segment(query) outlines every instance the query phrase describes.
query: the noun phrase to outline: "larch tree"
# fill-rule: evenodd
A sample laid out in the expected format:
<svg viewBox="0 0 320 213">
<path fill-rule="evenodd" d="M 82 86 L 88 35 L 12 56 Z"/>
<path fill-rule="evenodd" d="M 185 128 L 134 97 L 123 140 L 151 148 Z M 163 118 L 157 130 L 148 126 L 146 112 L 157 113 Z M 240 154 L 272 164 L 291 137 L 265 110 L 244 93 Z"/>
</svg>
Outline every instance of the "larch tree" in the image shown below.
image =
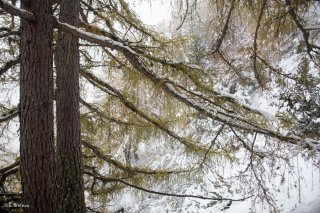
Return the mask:
<svg viewBox="0 0 320 213">
<path fill-rule="evenodd" d="M 26 205 L 23 212 L 56 212 L 56 178 L 54 156 L 54 130 L 53 101 L 53 52 L 52 48 L 53 30 L 53 23 L 51 19 L 52 11 L 52 0 L 46 0 L 44 1 L 36 0 L 21 1 L 21 7 L 33 14 L 26 20 L 21 18 L 20 41 L 20 52 L 21 56 L 20 75 L 20 145 L 21 167 L 22 195 L 22 203 Z"/>
<path fill-rule="evenodd" d="M 56 81 L 57 90 L 56 91 L 56 105 L 57 133 L 56 167 L 57 175 L 57 187 L 58 207 L 57 212 L 85 212 L 82 157 L 81 151 L 80 132 L 81 130 L 79 104 L 79 75 L 80 71 L 79 44 L 78 38 L 72 35 L 59 30 L 59 34 L 57 40 L 57 45 L 55 57 L 56 71 L 57 76 Z M 59 21 L 79 27 L 80 23 L 79 15 L 80 11 L 80 0 L 61 0 L 60 5 Z"/>
</svg>

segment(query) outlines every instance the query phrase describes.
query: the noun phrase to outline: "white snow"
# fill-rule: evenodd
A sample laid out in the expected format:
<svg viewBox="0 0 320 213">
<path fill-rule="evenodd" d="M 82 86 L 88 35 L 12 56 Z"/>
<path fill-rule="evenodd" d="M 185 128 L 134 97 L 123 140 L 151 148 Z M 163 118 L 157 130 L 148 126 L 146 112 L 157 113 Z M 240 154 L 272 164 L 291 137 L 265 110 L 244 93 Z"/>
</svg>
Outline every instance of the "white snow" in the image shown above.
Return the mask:
<svg viewBox="0 0 320 213">
<path fill-rule="evenodd" d="M 318 197 L 318 198 L 310 202 L 306 203 L 301 203 L 297 208 L 290 212 L 293 213 L 319 213 L 320 211 L 320 197 Z"/>
</svg>

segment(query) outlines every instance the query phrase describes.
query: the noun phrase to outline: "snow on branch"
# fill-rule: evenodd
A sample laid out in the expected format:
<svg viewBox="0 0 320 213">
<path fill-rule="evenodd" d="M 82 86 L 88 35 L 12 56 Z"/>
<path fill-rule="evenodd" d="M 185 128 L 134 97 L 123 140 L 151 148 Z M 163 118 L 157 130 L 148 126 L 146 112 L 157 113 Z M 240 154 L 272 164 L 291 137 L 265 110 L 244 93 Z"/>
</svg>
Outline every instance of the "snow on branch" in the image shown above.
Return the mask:
<svg viewBox="0 0 320 213">
<path fill-rule="evenodd" d="M 55 27 L 65 32 L 69 33 L 82 39 L 90 42 L 98 44 L 102 46 L 107 47 L 111 49 L 115 49 L 121 51 L 121 52 L 125 51 L 129 51 L 133 54 L 137 54 L 136 52 L 129 47 L 120 42 L 112 40 L 112 39 L 102 36 L 87 32 L 66 23 L 59 22 L 55 17 L 53 17 L 53 21 L 55 25 Z"/>
<path fill-rule="evenodd" d="M 6 0 L 0 0 L 0 8 L 4 9 L 4 10 L 12 15 L 17 16 L 26 20 L 33 21 L 35 20 L 34 14 L 23 9 L 17 7 L 11 4 Z"/>
</svg>

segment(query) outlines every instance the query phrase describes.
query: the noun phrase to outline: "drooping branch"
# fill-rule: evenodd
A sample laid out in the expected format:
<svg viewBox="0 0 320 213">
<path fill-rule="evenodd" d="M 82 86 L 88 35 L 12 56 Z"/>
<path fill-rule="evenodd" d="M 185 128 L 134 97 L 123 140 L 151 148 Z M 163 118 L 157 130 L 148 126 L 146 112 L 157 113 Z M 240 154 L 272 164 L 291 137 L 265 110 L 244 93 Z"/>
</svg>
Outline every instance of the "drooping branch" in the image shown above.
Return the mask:
<svg viewBox="0 0 320 213">
<path fill-rule="evenodd" d="M 155 41 L 159 41 L 159 40 L 155 35 L 151 33 L 149 29 L 146 28 L 140 24 L 140 20 L 131 12 L 133 11 L 129 9 L 129 7 L 128 3 L 123 0 L 119 0 L 119 2 L 122 8 L 126 15 L 124 15 L 120 12 L 118 11 L 116 7 L 114 7 L 111 3 L 111 5 L 114 10 L 114 12 L 128 24 L 136 29 L 142 33 L 148 36 L 154 40 Z"/>
<path fill-rule="evenodd" d="M 165 91 L 175 97 L 176 97 L 180 94 L 177 94 L 169 88 L 168 83 L 174 86 L 178 86 L 181 90 L 182 89 L 188 93 L 192 93 L 194 96 L 194 93 L 186 89 L 181 85 L 177 83 L 162 76 L 158 76 L 157 74 L 152 72 L 152 70 L 148 70 L 140 59 L 140 55 L 135 50 L 130 47 L 125 45 L 119 41 L 115 41 L 110 38 L 105 37 L 91 33 L 85 32 L 81 30 L 67 24 L 58 22 L 56 20 L 57 27 L 62 28 L 72 34 L 76 35 L 85 40 L 105 46 L 109 48 L 118 50 L 123 53 L 135 68 L 140 72 L 149 78 L 154 83 L 162 86 Z M 198 70 L 199 68 L 195 68 L 190 66 L 183 63 L 175 63 L 167 61 L 163 59 L 157 58 L 151 56 L 147 56 L 147 58 L 165 65 L 171 66 L 171 67 L 179 70 L 192 69 L 192 68 Z M 225 100 L 228 100 L 239 105 L 248 110 L 249 108 L 248 106 L 244 106 L 238 102 L 234 99 L 230 99 L 230 97 Z M 215 94 L 216 98 L 223 98 L 223 95 L 216 91 L 211 91 Z M 188 105 L 193 107 L 195 106 L 185 99 L 180 99 L 180 101 L 184 102 Z M 249 111 L 260 114 L 262 114 L 251 109 Z M 201 97 L 204 99 L 208 102 L 208 98 Z M 212 100 L 210 104 L 214 104 Z M 145 56 L 145 54 L 142 55 Z"/>
<path fill-rule="evenodd" d="M 96 178 L 98 180 L 102 181 L 103 183 L 114 182 L 118 182 L 130 187 L 134 188 L 141 191 L 153 194 L 157 194 L 157 195 L 173 197 L 186 198 L 193 198 L 206 200 L 225 201 L 231 201 L 235 202 L 239 201 L 243 201 L 247 199 L 252 197 L 253 195 L 248 196 L 243 198 L 238 199 L 224 198 L 221 196 L 213 197 L 209 197 L 194 195 L 182 194 L 178 194 L 163 192 L 156 191 L 144 188 L 143 187 L 132 184 L 121 179 L 111 178 L 105 177 L 101 175 L 96 172 L 85 171 L 85 174 L 92 177 Z"/>
<path fill-rule="evenodd" d="M 0 7 L 12 15 L 17 16 L 26 20 L 33 21 L 35 20 L 34 14 L 23 9 L 17 7 L 11 4 L 6 0 L 0 0 Z"/>
</svg>

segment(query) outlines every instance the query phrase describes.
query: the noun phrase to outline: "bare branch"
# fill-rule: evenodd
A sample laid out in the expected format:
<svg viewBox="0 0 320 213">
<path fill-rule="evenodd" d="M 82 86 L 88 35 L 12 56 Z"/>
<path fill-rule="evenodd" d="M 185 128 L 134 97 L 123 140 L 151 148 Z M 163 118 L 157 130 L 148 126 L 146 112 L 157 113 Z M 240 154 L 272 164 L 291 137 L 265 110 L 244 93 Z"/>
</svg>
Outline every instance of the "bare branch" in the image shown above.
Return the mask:
<svg viewBox="0 0 320 213">
<path fill-rule="evenodd" d="M 226 21 L 221 34 L 216 43 L 216 45 L 213 51 L 211 52 L 214 53 L 215 53 L 219 51 L 225 37 L 226 36 L 229 25 L 230 19 L 231 19 L 232 11 L 234 10 L 235 0 L 232 0 L 231 6 L 228 13 Z"/>
<path fill-rule="evenodd" d="M 19 115 L 19 111 L 16 109 L 14 109 L 12 113 L 9 114 L 4 116 L 0 116 L 0 123 L 8 121 L 14 118 Z"/>
<path fill-rule="evenodd" d="M 3 186 L 4 183 L 7 177 L 13 174 L 14 174 L 19 171 L 19 169 L 20 161 L 17 161 L 12 164 L 8 166 L 1 169 L 0 170 L 0 187 Z"/>
<path fill-rule="evenodd" d="M 249 151 L 252 155 L 254 154 L 260 157 L 261 158 L 262 158 L 266 156 L 266 154 L 260 151 L 254 151 L 253 146 L 253 144 L 250 148 L 250 145 L 245 142 L 236 132 L 231 126 L 229 126 L 231 130 L 236 137 L 242 144 L 245 149 Z M 256 137 L 257 133 L 256 135 L 255 133 L 255 139 Z"/>
<path fill-rule="evenodd" d="M 219 135 L 222 131 L 225 125 L 226 124 L 223 124 L 216 134 L 215 138 L 211 141 L 211 145 L 210 146 L 206 152 L 204 156 L 202 161 L 199 166 L 201 167 L 205 162 L 208 154 L 209 154 L 210 149 L 213 147 Z"/>
<path fill-rule="evenodd" d="M 303 35 L 304 41 L 306 45 L 307 51 L 310 57 L 311 58 L 312 58 L 311 51 L 315 48 L 320 50 L 320 47 L 319 47 L 315 45 L 310 43 L 309 39 L 310 35 L 309 31 L 305 29 L 301 23 L 298 18 L 298 16 L 295 12 L 291 4 L 291 1 L 289 0 L 285 0 L 286 4 L 287 5 L 289 9 L 288 11 L 290 15 L 294 21 L 296 25 L 302 33 Z"/>
<path fill-rule="evenodd" d="M 6 172 L 20 165 L 20 161 L 17 161 L 15 162 L 10 165 L 0 169 L 0 175 L 1 175 Z"/>
<path fill-rule="evenodd" d="M 257 69 L 257 42 L 258 34 L 261 23 L 262 18 L 264 10 L 266 6 L 267 1 L 265 0 L 263 0 L 261 9 L 259 15 L 255 32 L 253 48 L 253 68 L 255 75 L 256 78 L 260 86 L 263 86 L 264 84 L 262 80 L 262 78 L 258 70 Z"/>
<path fill-rule="evenodd" d="M 218 51 L 218 53 L 222 60 L 233 70 L 240 79 L 244 79 L 243 78 L 241 74 L 232 64 L 223 54 L 221 51 Z"/>
<path fill-rule="evenodd" d="M 19 35 L 20 32 L 18 31 L 8 31 L 10 32 L 2 33 L 0 35 L 0 39 L 3 38 L 13 35 Z"/>
<path fill-rule="evenodd" d="M 177 28 L 176 30 L 179 30 L 181 28 L 185 21 L 189 11 L 189 0 L 186 0 L 186 10 L 183 18 L 181 23 L 180 24 Z"/>
<path fill-rule="evenodd" d="M 20 55 L 18 58 L 7 62 L 4 66 L 0 68 L 0 76 L 10 69 L 11 68 L 16 65 L 20 63 Z"/>
</svg>

